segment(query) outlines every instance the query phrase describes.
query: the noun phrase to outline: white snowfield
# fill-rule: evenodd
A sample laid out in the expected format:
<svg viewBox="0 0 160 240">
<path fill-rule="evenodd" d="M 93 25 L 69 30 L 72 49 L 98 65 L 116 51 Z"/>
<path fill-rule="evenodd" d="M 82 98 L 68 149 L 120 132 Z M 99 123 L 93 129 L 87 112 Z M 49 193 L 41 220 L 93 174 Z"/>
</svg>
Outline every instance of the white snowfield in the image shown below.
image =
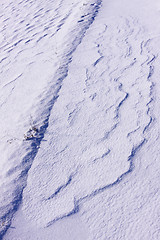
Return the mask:
<svg viewBox="0 0 160 240">
<path fill-rule="evenodd" d="M 0 239 L 11 240 L 145 240 L 160 240 L 160 165 L 159 161 L 160 143 L 160 110 L 160 6 L 159 0 L 134 0 L 130 1 L 124 0 L 25 0 L 1 0 L 0 5 L 0 154 Z"/>
</svg>

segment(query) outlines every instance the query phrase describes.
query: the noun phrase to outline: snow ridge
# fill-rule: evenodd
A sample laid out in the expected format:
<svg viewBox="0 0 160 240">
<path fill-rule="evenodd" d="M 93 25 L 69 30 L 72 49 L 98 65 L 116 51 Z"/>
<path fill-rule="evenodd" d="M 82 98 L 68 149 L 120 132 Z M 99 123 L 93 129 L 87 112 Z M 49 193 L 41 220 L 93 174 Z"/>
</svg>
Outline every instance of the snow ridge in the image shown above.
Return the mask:
<svg viewBox="0 0 160 240">
<path fill-rule="evenodd" d="M 134 162 L 137 152 L 148 142 L 148 132 L 154 120 L 152 110 L 154 102 L 154 87 L 153 78 L 155 71 L 155 65 L 158 55 L 154 54 L 151 46 L 152 40 L 146 35 L 145 30 L 135 18 L 130 16 L 109 18 L 106 23 L 105 18 L 92 24 L 101 5 L 101 1 L 77 1 L 68 5 L 68 0 L 56 0 L 53 8 L 53 1 L 42 2 L 38 1 L 19 1 L 17 7 L 17 13 L 13 2 L 8 5 L 2 4 L 8 15 L 11 9 L 12 21 L 2 13 L 0 17 L 4 21 L 2 44 L 1 73 L 4 78 L 9 70 L 9 76 L 7 81 L 2 81 L 3 93 L 2 97 L 1 114 L 5 114 L 4 121 L 13 114 L 13 110 L 8 107 L 13 102 L 15 104 L 14 96 L 18 97 L 19 90 L 23 81 L 33 88 L 25 86 L 28 94 L 23 97 L 18 98 L 21 103 L 19 107 L 22 112 L 19 116 L 24 126 L 18 125 L 18 120 L 13 119 L 16 129 L 21 128 L 16 136 L 9 124 L 6 128 L 8 132 L 2 131 L 2 151 L 8 149 L 9 157 L 4 165 L 4 170 L 0 176 L 2 180 L 0 202 L 0 220 L 1 226 L 0 239 L 4 235 L 9 227 L 14 228 L 11 224 L 12 218 L 23 199 L 22 209 L 25 220 L 29 225 L 47 229 L 55 223 L 60 220 L 81 212 L 83 206 L 103 193 L 116 188 L 132 175 L 135 168 Z M 17 23 L 13 29 L 12 35 L 7 35 L 6 26 L 13 27 L 12 22 Z M 14 68 L 23 63 L 16 73 L 8 69 L 14 63 Z M 25 15 L 21 17 L 21 7 L 25 9 Z M 16 137 L 10 139 L 6 138 L 9 133 Z M 33 23 L 25 22 L 25 19 L 34 19 Z M 10 109 L 10 114 L 5 113 L 4 108 Z M 39 74 L 36 73 L 36 67 L 41 70 Z M 90 218 L 93 233 L 94 224 Z M 95 235 L 91 239 L 99 239 Z M 41 80 L 34 84 L 37 78 Z M 2 122 L 1 131 L 5 123 Z M 29 97 L 31 101 L 28 106 Z M 35 74 L 27 75 L 31 72 Z"/>
<path fill-rule="evenodd" d="M 28 184 L 24 191 L 23 212 L 30 213 L 28 219 L 34 223 L 39 222 L 41 226 L 48 227 L 60 220 L 68 217 L 80 211 L 82 205 L 90 199 L 122 183 L 134 170 L 134 160 L 137 153 L 148 140 L 147 133 L 154 119 L 152 112 L 152 105 L 154 100 L 152 76 L 156 59 L 150 47 L 150 41 L 146 38 L 144 30 L 134 18 L 130 17 L 127 20 L 122 17 L 116 19 L 116 23 L 114 26 L 110 22 L 102 24 L 93 30 L 94 36 L 88 34 L 76 52 L 65 82 L 60 92 L 59 97 L 50 116 L 50 121 L 47 133 L 50 150 L 45 151 L 40 149 L 38 157 L 35 161 L 35 164 L 30 173 Z M 50 166 L 51 170 L 44 174 L 44 162 Z M 43 168 L 42 178 L 36 173 L 38 170 L 42 172 Z M 90 42 L 91 48 L 87 50 L 88 42 Z M 93 56 L 86 62 L 88 55 Z M 32 182 L 36 182 L 36 186 L 32 187 Z M 45 148 L 45 143 L 40 146 Z M 82 66 L 78 69 L 79 64 Z"/>
<path fill-rule="evenodd" d="M 33 125 L 36 126 L 38 121 L 37 134 L 22 142 L 19 147 L 11 156 L 9 161 L 13 161 L 16 157 L 19 161 L 14 160 L 14 164 L 7 172 L 6 177 L 7 181 L 5 188 L 4 193 L 1 197 L 0 218 L 1 227 L 0 232 L 0 239 L 5 234 L 11 223 L 12 216 L 18 208 L 22 198 L 23 189 L 25 188 L 27 179 L 28 172 L 42 142 L 47 128 L 51 110 L 58 97 L 58 93 L 61 88 L 63 80 L 67 76 L 69 63 L 72 61 L 72 54 L 81 42 L 87 30 L 94 20 L 98 12 L 101 2 L 100 0 L 88 1 L 85 4 L 78 0 L 72 7 L 68 8 L 68 12 L 65 17 L 62 18 L 66 2 L 64 1 L 57 1 L 57 8 L 50 7 L 52 1 L 48 1 L 49 5 L 48 10 L 46 10 L 46 5 L 39 9 L 41 3 L 30 1 L 17 2 L 16 9 L 16 13 L 13 1 L 8 4 L 2 3 L 3 9 L 7 12 L 12 11 L 11 18 L 5 18 L 5 15 L 2 15 L 3 22 L 6 22 L 2 31 L 4 31 L 4 40 L 6 39 L 2 45 L 1 50 L 7 55 L 0 60 L 2 67 L 2 74 L 9 67 L 12 62 L 12 58 L 13 56 L 18 59 L 19 54 L 27 50 L 32 49 L 34 50 L 45 38 L 49 39 L 62 34 L 63 40 L 56 49 L 56 55 L 58 59 L 58 65 L 60 65 L 55 72 L 53 79 L 48 83 L 45 91 L 37 98 L 38 105 L 32 106 L 32 110 L 37 111 L 36 115 L 36 119 L 34 119 Z M 17 22 L 13 32 L 10 36 L 5 36 L 6 28 L 13 22 Z M 18 77 L 3 86 L 5 87 L 17 81 L 24 73 L 20 73 Z M 26 16 L 26 19 L 33 19 L 32 25 L 28 24 L 24 25 Z M 25 8 L 25 16 L 21 16 L 21 8 Z M 55 195 L 62 189 L 66 186 L 61 186 L 55 193 Z M 47 27 L 44 28 L 44 22 L 40 20 L 45 19 Z M 22 39 L 17 40 L 16 31 Z M 9 98 L 15 88 L 13 87 L 8 97 Z M 54 10 L 54 16 L 51 20 L 51 15 Z M 67 185 L 71 180 L 71 176 L 66 184 Z M 28 66 L 32 65 L 32 62 L 28 62 Z M 69 23 L 74 19 L 73 24 Z M 14 51 L 19 48 L 21 51 Z M 42 111 L 38 110 L 39 105 Z M 39 11 L 34 12 L 35 8 Z M 3 104 L 7 103 L 7 98 L 6 100 Z M 22 25 L 27 27 L 21 28 Z M 35 5 L 40 4 L 39 7 Z M 9 196 L 6 195 L 10 192 Z M 15 55 L 11 55 L 12 52 Z M 21 36 L 24 34 L 25 37 Z M 41 124 L 39 121 L 40 118 Z"/>
</svg>

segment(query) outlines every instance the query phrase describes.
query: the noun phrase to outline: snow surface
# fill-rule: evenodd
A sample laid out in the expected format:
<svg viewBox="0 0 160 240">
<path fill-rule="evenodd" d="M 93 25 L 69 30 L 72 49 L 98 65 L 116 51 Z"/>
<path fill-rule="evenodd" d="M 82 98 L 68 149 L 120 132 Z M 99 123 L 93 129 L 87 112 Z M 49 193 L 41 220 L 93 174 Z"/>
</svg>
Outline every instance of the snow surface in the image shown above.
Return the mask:
<svg viewBox="0 0 160 240">
<path fill-rule="evenodd" d="M 68 0 L 28 1 L 21 1 L 1 0 L 0 6 L 0 69 L 1 73 L 0 106 L 0 150 L 1 154 L 0 171 L 0 238 L 5 240 L 18 239 L 90 240 L 127 239 L 139 240 L 160 239 L 159 150 L 159 126 L 160 61 L 159 56 L 160 48 L 159 44 L 160 36 L 159 24 L 160 20 L 160 4 L 158 0 L 151 1 L 145 0 L 133 0 L 129 3 L 125 0 L 108 0 L 104 1 L 96 0 L 77 0 L 73 2 Z"/>
</svg>

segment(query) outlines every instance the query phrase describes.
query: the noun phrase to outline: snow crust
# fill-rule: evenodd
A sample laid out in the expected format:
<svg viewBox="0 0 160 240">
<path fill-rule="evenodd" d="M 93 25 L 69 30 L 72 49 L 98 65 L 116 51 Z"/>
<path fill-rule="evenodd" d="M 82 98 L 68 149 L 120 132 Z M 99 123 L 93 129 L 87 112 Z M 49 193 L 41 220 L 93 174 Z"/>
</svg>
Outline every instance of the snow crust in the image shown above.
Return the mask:
<svg viewBox="0 0 160 240">
<path fill-rule="evenodd" d="M 0 145 L 1 156 L 0 171 L 0 234 L 5 240 L 16 239 L 53 239 L 57 240 L 66 239 L 85 239 L 90 240 L 97 239 L 136 239 L 160 239 L 159 222 L 159 116 L 159 97 L 160 85 L 158 80 L 160 75 L 159 64 L 159 30 L 157 24 L 160 19 L 160 5 L 158 1 L 153 2 L 146 0 L 140 1 L 134 0 L 128 5 L 126 0 L 103 2 L 101 7 L 101 1 L 59 1 L 15 1 L 1 1 L 0 19 L 3 28 L 0 34 L 1 70 L 0 111 L 1 115 L 0 130 L 1 134 Z"/>
</svg>

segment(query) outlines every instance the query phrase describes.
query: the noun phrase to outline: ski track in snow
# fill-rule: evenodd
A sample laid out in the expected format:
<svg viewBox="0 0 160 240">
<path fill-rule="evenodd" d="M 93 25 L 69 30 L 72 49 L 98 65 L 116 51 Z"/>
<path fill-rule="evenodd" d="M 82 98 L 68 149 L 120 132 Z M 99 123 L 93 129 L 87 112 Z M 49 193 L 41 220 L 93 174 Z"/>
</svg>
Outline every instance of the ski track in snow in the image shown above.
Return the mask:
<svg viewBox="0 0 160 240">
<path fill-rule="evenodd" d="M 117 17 L 113 26 L 113 20 L 99 23 L 98 27 L 91 24 L 97 14 L 101 1 L 75 1 L 69 5 L 65 0 L 59 1 L 50 1 L 45 2 L 23 1 L 16 3 L 8 0 L 7 3 L 1 3 L 2 9 L 0 13 L 0 17 L 3 27 L 1 31 L 2 41 L 0 49 L 2 53 L 0 61 L 1 83 L 0 110 L 8 119 L 10 108 L 5 109 L 12 101 L 16 103 L 15 96 L 17 91 L 28 84 L 24 102 L 17 106 L 18 118 L 12 120 L 16 127 L 20 128 L 17 136 L 16 132 L 12 132 L 12 126 L 2 124 L 2 132 L 1 136 L 2 147 L 7 153 L 3 168 L 1 191 L 0 205 L 1 239 L 10 226 L 13 215 L 18 208 L 23 198 L 23 210 L 29 222 L 44 227 L 49 227 L 58 221 L 79 212 L 83 204 L 108 189 L 112 189 L 122 182 L 134 169 L 134 163 L 135 155 L 148 140 L 147 132 L 154 120 L 152 113 L 152 106 L 154 101 L 152 76 L 154 75 L 154 65 L 158 56 L 153 53 L 151 47 L 152 40 L 147 38 L 145 30 L 134 17 Z M 41 72 L 32 76 L 30 80 L 26 80 L 31 72 L 38 67 L 46 67 L 51 73 Z M 37 90 L 38 81 L 32 85 L 32 81 L 42 76 L 46 76 Z M 27 105 L 28 98 L 32 99 L 29 106 L 19 113 L 19 109 Z M 23 140 L 23 133 L 27 128 L 28 141 Z M 29 127 L 30 116 L 34 119 Z M 15 137 L 6 138 L 10 133 Z M 23 92 L 19 99 L 23 99 Z M 12 30 L 7 32 L 6 27 Z M 81 41 L 85 36 L 85 42 Z"/>
</svg>

